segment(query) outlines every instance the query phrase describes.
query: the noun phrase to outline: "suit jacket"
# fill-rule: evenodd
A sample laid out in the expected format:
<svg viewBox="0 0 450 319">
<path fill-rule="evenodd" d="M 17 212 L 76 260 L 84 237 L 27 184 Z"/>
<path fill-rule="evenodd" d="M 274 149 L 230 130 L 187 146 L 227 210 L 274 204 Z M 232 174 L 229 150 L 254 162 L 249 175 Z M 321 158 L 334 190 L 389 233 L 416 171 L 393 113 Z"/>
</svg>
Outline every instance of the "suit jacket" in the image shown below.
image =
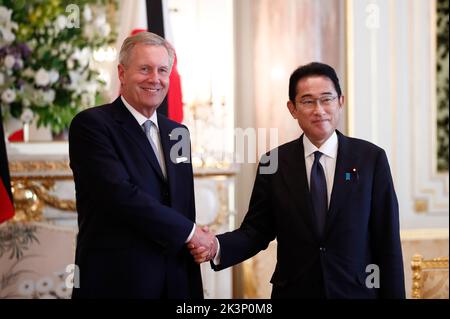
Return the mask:
<svg viewBox="0 0 450 319">
<path fill-rule="evenodd" d="M 74 288 L 73 298 L 125 297 L 130 298 L 203 298 L 200 270 L 184 244 L 191 231 L 195 217 L 192 164 L 186 162 L 174 163 L 170 160 L 170 149 L 176 142 L 168 138 L 173 129 L 185 127 L 158 114 L 158 121 L 167 172 L 167 181 L 164 177 L 152 148 L 142 128 L 118 97 L 113 103 L 88 109 L 78 114 L 72 121 L 69 133 L 69 145 L 70 165 L 73 171 L 76 191 L 79 231 L 77 238 L 76 257 L 75 261 L 80 271 L 80 288 Z"/>
<path fill-rule="evenodd" d="M 399 220 L 398 205 L 386 153 L 380 148 L 366 141 L 347 137 L 338 132 L 338 152 L 333 187 L 324 235 L 319 239 L 306 174 L 303 143 L 303 135 L 298 139 L 278 147 L 278 170 L 273 174 L 261 174 L 259 168 L 255 181 L 248 212 L 239 229 L 218 236 L 221 252 L 221 264 L 217 266 L 211 264 L 216 271 L 241 262 L 266 248 L 273 239 L 277 239 L 277 263 L 271 281 L 273 285 L 272 298 L 405 298 L 403 266 L 399 232 Z M 379 270 L 379 288 L 368 288 L 365 281 L 377 285 L 376 270 L 371 264 L 377 265 Z"/>
</svg>

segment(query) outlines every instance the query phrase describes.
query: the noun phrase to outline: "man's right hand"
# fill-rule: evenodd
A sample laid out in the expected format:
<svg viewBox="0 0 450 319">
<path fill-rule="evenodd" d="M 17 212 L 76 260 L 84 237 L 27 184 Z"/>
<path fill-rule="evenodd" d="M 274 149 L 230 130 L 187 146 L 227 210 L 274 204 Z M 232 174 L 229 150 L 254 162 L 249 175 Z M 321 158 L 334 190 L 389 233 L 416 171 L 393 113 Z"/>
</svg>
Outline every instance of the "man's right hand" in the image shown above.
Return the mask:
<svg viewBox="0 0 450 319">
<path fill-rule="evenodd" d="M 195 260 L 199 264 L 208 261 L 214 258 L 217 252 L 217 244 L 215 235 L 211 232 L 210 232 L 208 227 L 204 226 L 201 228 L 196 225 L 193 237 L 187 244 L 188 247 Z"/>
</svg>

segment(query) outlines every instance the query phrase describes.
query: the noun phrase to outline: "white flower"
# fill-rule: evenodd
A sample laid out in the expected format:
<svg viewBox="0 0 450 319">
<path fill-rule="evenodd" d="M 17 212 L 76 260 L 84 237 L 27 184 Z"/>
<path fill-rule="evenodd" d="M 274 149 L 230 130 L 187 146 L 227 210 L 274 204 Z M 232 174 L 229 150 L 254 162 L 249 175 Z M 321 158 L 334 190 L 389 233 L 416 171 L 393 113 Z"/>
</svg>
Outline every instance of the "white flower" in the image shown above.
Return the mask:
<svg viewBox="0 0 450 319">
<path fill-rule="evenodd" d="M 107 23 L 104 24 L 99 27 L 99 32 L 100 36 L 101 36 L 105 37 L 109 35 L 111 31 L 111 28 L 109 24 Z"/>
<path fill-rule="evenodd" d="M 29 107 L 31 103 L 28 99 L 24 98 L 23 97 L 22 104 L 24 107 Z"/>
<path fill-rule="evenodd" d="M 80 87 L 81 83 L 80 83 L 83 79 L 82 80 L 82 75 L 77 71 L 69 71 L 69 73 L 70 83 L 68 87 L 73 90 L 78 90 L 82 89 Z"/>
<path fill-rule="evenodd" d="M 47 100 L 48 99 L 46 91 L 44 91 L 41 89 L 33 91 L 33 97 L 32 95 L 33 100 L 33 104 L 36 106 L 43 107 L 47 107 L 49 103 Z"/>
<path fill-rule="evenodd" d="M 0 73 L 0 86 L 4 84 L 5 78 L 4 74 L 1 72 Z"/>
<path fill-rule="evenodd" d="M 95 96 L 91 94 L 87 93 L 83 93 L 81 96 L 81 104 L 83 107 L 87 107 L 92 106 L 95 104 Z"/>
<path fill-rule="evenodd" d="M 88 24 L 83 27 L 83 33 L 84 37 L 85 37 L 89 40 L 93 39 L 94 37 L 94 28 L 93 26 Z"/>
<path fill-rule="evenodd" d="M 43 99 L 43 101 L 47 103 L 47 104 L 51 104 L 54 101 L 55 97 L 55 91 L 53 89 L 49 89 L 51 90 L 45 91 L 42 93 Z"/>
<path fill-rule="evenodd" d="M 34 116 L 34 114 L 32 110 L 28 108 L 27 108 L 25 109 L 24 109 L 20 117 L 21 121 L 24 123 L 30 123 L 32 120 Z"/>
<path fill-rule="evenodd" d="M 97 82 L 90 81 L 92 82 L 83 82 L 80 88 L 83 91 L 85 91 L 91 94 L 95 94 L 98 88 L 98 86 Z"/>
<path fill-rule="evenodd" d="M 4 90 L 1 97 L 4 102 L 7 103 L 12 103 L 16 98 L 16 94 L 14 90 L 7 88 L 9 89 Z"/>
<path fill-rule="evenodd" d="M 50 83 L 52 84 L 56 82 L 59 78 L 59 74 L 56 70 L 52 69 L 51 71 L 50 69 L 49 75 Z"/>
<path fill-rule="evenodd" d="M 40 86 L 47 86 L 50 82 L 50 78 L 49 74 L 45 69 L 41 68 L 36 72 L 35 77 L 35 83 Z"/>
<path fill-rule="evenodd" d="M 79 65 L 83 68 L 89 63 L 90 55 L 91 57 L 91 52 L 89 48 L 86 47 L 81 50 L 77 48 L 72 55 L 71 58 L 78 61 Z"/>
<path fill-rule="evenodd" d="M 67 17 L 64 15 L 60 15 L 56 18 L 55 25 L 56 29 L 59 31 L 59 30 L 63 30 L 67 25 Z"/>
<path fill-rule="evenodd" d="M 15 34 L 9 29 L 5 28 L 1 26 L 0 27 L 0 32 L 2 36 L 0 38 L 4 38 L 2 39 L 2 43 L 3 41 L 7 44 L 12 43 L 15 39 Z"/>
<path fill-rule="evenodd" d="M 36 282 L 36 291 L 39 293 L 45 294 L 49 292 L 53 287 L 53 280 L 49 277 L 43 277 Z"/>
<path fill-rule="evenodd" d="M 7 55 L 4 60 L 4 65 L 5 65 L 7 69 L 12 69 L 15 63 L 15 61 L 16 61 L 14 56 L 12 55 Z"/>
<path fill-rule="evenodd" d="M 70 297 L 71 295 L 72 290 L 67 287 L 65 282 L 62 282 L 56 286 L 55 291 L 56 295 L 60 298 L 61 298 L 65 299 Z"/>
<path fill-rule="evenodd" d="M 28 42 L 29 49 L 30 48 L 32 50 L 36 48 L 37 44 L 38 44 L 36 39 L 34 38 L 32 39 Z"/>
<path fill-rule="evenodd" d="M 96 18 L 94 22 L 94 25 L 97 27 L 99 27 L 106 23 L 106 17 L 104 13 L 103 13 L 96 17 Z"/>
<path fill-rule="evenodd" d="M 92 11 L 88 5 L 85 5 L 83 12 L 83 16 L 86 21 L 88 22 L 92 20 Z"/>
<path fill-rule="evenodd" d="M 35 290 L 35 285 L 33 281 L 31 280 L 25 280 L 21 282 L 18 287 L 18 291 L 20 295 L 30 297 L 32 296 Z"/>
<path fill-rule="evenodd" d="M 11 21 L 12 9 L 9 9 L 4 6 L 0 6 L 0 24 L 7 24 Z"/>
<path fill-rule="evenodd" d="M 74 68 L 74 63 L 73 59 L 69 58 L 67 61 L 67 67 L 70 71 L 71 70 Z"/>
<path fill-rule="evenodd" d="M 55 276 L 59 278 L 60 281 L 61 279 L 63 282 L 68 274 L 65 270 L 64 268 L 64 270 L 56 271 L 54 273 Z M 57 287 L 56 289 L 58 289 Z"/>
</svg>

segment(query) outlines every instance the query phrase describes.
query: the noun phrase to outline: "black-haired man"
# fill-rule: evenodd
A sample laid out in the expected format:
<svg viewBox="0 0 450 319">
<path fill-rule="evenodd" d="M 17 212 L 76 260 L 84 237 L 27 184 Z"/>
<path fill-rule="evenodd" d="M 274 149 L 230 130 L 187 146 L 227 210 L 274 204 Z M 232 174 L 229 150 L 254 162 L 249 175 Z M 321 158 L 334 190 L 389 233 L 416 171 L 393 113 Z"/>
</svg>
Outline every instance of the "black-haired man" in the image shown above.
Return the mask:
<svg viewBox="0 0 450 319">
<path fill-rule="evenodd" d="M 387 158 L 383 149 L 366 141 L 345 136 L 336 130 L 342 110 L 344 101 L 337 76 L 333 68 L 325 64 L 315 62 L 299 67 L 290 76 L 288 109 L 304 133 L 298 139 L 278 147 L 278 170 L 273 174 L 264 174 L 258 169 L 247 215 L 239 229 L 217 236 L 220 248 L 211 265 L 217 271 L 239 263 L 265 249 L 272 240 L 277 239 L 277 265 L 271 280 L 273 285 L 272 298 L 405 298 L 404 276 L 399 231 L 399 219 L 398 204 Z M 197 262 L 210 259 L 202 247 L 190 248 Z"/>
</svg>

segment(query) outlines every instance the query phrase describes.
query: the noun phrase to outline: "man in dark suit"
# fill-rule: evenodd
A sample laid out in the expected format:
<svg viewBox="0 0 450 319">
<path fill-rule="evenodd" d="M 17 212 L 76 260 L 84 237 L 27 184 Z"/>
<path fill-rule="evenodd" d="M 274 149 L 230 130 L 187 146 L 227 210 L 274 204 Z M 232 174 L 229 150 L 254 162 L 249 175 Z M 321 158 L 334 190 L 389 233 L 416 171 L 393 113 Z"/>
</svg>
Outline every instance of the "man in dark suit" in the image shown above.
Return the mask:
<svg viewBox="0 0 450 319">
<path fill-rule="evenodd" d="M 190 145 L 187 128 L 157 113 L 156 110 L 167 94 L 174 53 L 170 45 L 163 38 L 148 32 L 142 32 L 125 40 L 121 49 L 118 73 L 121 84 L 121 95 L 113 103 L 89 109 L 78 114 L 71 123 L 69 138 L 70 165 L 73 171 L 75 181 L 79 229 L 75 262 L 79 269 L 79 288 L 74 287 L 73 298 L 204 298 L 200 270 L 186 247 L 187 242 L 209 247 L 215 238 L 195 225 L 195 210 L 192 166 L 190 162 Z"/>
<path fill-rule="evenodd" d="M 405 298 L 403 265 L 399 231 L 399 216 L 397 200 L 386 154 L 382 149 L 366 141 L 345 136 L 336 130 L 344 101 L 337 76 L 333 68 L 321 63 L 311 63 L 295 70 L 290 77 L 288 108 L 293 118 L 297 120 L 304 133 L 298 139 L 278 147 L 275 151 L 278 168 L 273 174 L 265 174 L 261 169 L 265 164 L 260 163 L 251 198 L 248 212 L 239 229 L 217 236 L 220 248 L 212 263 L 214 270 L 220 270 L 239 263 L 265 249 L 272 240 L 277 239 L 277 263 L 271 281 L 273 285 L 272 298 Z M 198 263 L 213 257 L 206 248 L 190 245 L 191 251 Z"/>
</svg>

